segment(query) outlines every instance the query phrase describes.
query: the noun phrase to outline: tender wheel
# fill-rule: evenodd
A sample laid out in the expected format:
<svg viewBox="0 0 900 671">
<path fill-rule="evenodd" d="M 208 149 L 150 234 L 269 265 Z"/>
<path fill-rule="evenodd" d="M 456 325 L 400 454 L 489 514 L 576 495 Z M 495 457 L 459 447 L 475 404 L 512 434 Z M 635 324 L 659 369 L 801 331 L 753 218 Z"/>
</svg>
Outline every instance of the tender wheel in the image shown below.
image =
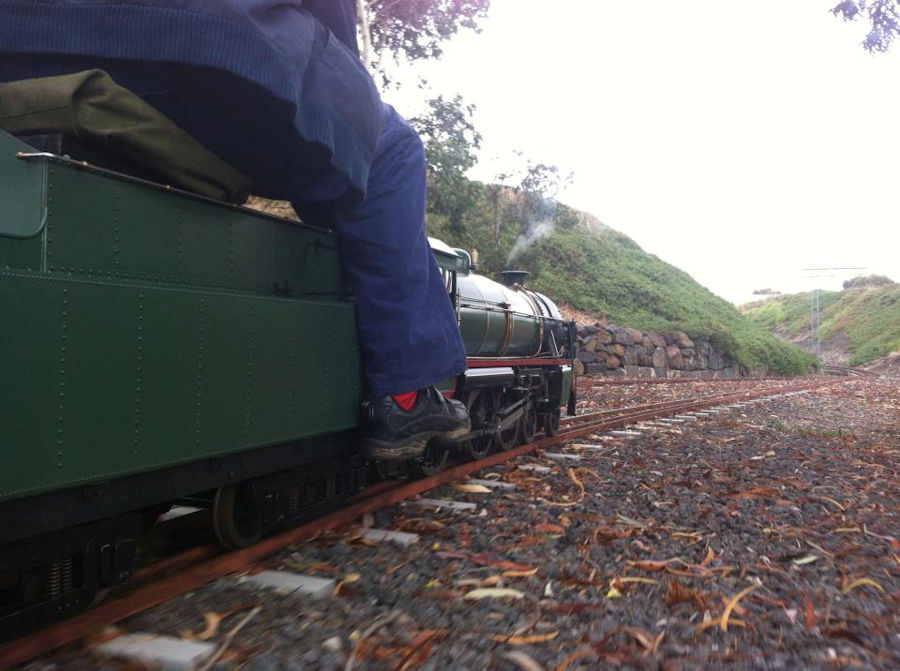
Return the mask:
<svg viewBox="0 0 900 671">
<path fill-rule="evenodd" d="M 492 427 L 496 411 L 495 395 L 488 389 L 475 389 L 470 392 L 464 401 L 470 417 L 472 432 Z M 483 458 L 488 455 L 492 446 L 492 437 L 489 433 L 464 441 L 464 452 L 470 459 L 477 460 Z"/>
<path fill-rule="evenodd" d="M 534 403 L 529 403 L 520 421 L 522 443 L 529 443 L 533 441 L 537 431 L 538 425 L 538 414 Z"/>
<path fill-rule="evenodd" d="M 215 535 L 223 547 L 231 549 L 246 547 L 257 542 L 262 537 L 262 530 L 259 511 L 252 497 L 249 487 L 245 485 L 230 485 L 218 489 L 213 503 L 213 524 Z"/>
<path fill-rule="evenodd" d="M 433 439 L 426 447 L 426 449 L 421 459 L 412 462 L 413 469 L 423 476 L 427 477 L 436 474 L 445 468 L 449 460 L 450 449 L 437 445 Z"/>
<path fill-rule="evenodd" d="M 543 417 L 543 427 L 547 435 L 552 436 L 558 435 L 560 426 L 560 410 L 549 413 L 545 413 Z"/>
</svg>

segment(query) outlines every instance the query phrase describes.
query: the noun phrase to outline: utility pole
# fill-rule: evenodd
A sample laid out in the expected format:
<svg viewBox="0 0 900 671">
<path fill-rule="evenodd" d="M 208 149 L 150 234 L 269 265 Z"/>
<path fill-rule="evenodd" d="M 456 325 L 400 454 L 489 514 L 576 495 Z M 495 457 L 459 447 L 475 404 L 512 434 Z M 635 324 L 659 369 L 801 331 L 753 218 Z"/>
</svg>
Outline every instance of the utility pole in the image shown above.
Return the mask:
<svg viewBox="0 0 900 671">
<path fill-rule="evenodd" d="M 819 289 L 815 288 L 811 293 L 811 348 L 812 352 L 817 359 L 820 357 L 820 340 L 819 336 L 820 316 L 819 293 Z"/>
<path fill-rule="evenodd" d="M 821 354 L 821 342 L 819 332 L 820 324 L 820 290 L 817 288 L 812 288 L 810 295 L 810 315 L 811 333 L 810 350 L 818 360 Z M 808 275 L 804 276 L 811 279 L 818 278 L 829 278 L 840 277 L 844 275 L 849 274 L 848 271 L 863 271 L 868 269 L 864 267 L 837 267 L 835 268 L 804 268 L 802 272 L 823 272 L 827 274 Z"/>
</svg>

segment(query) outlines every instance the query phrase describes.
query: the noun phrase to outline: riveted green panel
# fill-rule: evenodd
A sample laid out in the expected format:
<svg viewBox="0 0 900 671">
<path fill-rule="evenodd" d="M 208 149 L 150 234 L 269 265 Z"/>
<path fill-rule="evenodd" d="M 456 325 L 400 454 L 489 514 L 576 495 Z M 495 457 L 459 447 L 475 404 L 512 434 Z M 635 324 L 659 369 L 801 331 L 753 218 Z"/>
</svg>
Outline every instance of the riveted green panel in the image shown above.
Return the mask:
<svg viewBox="0 0 900 671">
<path fill-rule="evenodd" d="M 8 270 L 19 269 L 37 271 L 41 269 L 43 258 L 43 236 L 40 235 L 28 238 L 17 238 L 0 235 L 0 269 Z"/>
<path fill-rule="evenodd" d="M 25 238 L 37 235 L 44 226 L 45 212 L 46 164 L 42 161 L 33 161 L 17 158 L 17 152 L 34 152 L 32 148 L 0 130 L 0 211 L 0 236 L 8 236 L 18 238 Z"/>
<path fill-rule="evenodd" d="M 0 330 L 0 352 L 19 354 L 3 357 L 0 391 L 0 426 L 4 427 L 0 452 L 0 500 L 190 461 L 201 458 L 352 428 L 358 424 L 359 369 L 353 307 L 350 303 L 262 297 L 102 282 L 64 281 L 0 273 L 0 305 L 4 314 L 16 314 L 14 327 Z"/>
<path fill-rule="evenodd" d="M 165 191 L 62 164 L 50 164 L 48 176 L 48 262 L 50 271 L 217 287 L 273 294 L 275 286 L 304 294 L 338 293 L 341 273 L 334 237 L 330 232 L 261 215 L 250 210 L 209 202 L 184 194 Z"/>
<path fill-rule="evenodd" d="M 236 452 L 355 428 L 359 422 L 360 376 L 354 305 L 343 297 L 339 258 L 332 234 L 47 159 L 12 163 L 15 175 L 46 168 L 46 189 L 15 191 L 16 211 L 48 210 L 43 234 L 27 239 L 0 235 L 0 501 Z M 0 171 L 0 189 L 16 181 Z"/>
</svg>

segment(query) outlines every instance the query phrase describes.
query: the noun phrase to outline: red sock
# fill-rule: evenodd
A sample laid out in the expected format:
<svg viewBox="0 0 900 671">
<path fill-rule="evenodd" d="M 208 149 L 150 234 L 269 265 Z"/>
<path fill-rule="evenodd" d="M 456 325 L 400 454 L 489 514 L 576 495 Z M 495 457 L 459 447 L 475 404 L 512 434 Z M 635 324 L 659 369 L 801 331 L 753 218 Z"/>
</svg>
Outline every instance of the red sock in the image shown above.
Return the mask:
<svg viewBox="0 0 900 671">
<path fill-rule="evenodd" d="M 412 391 L 406 393 L 398 394 L 391 396 L 401 409 L 408 412 L 414 405 L 417 399 L 418 391 Z"/>
</svg>

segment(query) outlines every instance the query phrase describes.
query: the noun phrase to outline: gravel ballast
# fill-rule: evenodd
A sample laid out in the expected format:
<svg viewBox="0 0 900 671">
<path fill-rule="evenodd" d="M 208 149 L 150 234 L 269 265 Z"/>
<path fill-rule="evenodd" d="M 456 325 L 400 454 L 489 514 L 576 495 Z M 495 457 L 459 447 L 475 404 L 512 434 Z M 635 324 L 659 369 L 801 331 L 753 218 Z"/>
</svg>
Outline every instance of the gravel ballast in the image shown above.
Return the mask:
<svg viewBox="0 0 900 671">
<path fill-rule="evenodd" d="M 269 671 L 284 669 L 434 669 L 755 668 L 900 668 L 900 394 L 896 381 L 860 378 L 663 427 L 641 429 L 640 435 L 592 436 L 547 452 L 580 456 L 580 460 L 536 453 L 472 475 L 475 479 L 504 481 L 516 488 L 446 485 L 426 493 L 429 499 L 474 503 L 473 509 L 400 505 L 382 510 L 354 526 L 289 549 L 257 568 L 296 572 L 335 580 L 331 595 L 314 600 L 300 594 L 265 588 L 241 575 L 222 579 L 119 624 L 123 632 L 151 632 L 217 644 L 222 654 L 212 668 Z M 583 412 L 722 391 L 746 382 L 602 386 L 581 379 Z M 32 669 L 142 668 L 98 655 L 92 644 L 82 644 L 28 665 Z M 367 527 L 419 534 L 416 543 L 380 542 Z M 244 626 L 229 639 L 225 637 L 244 618 Z M 527 463 L 548 469 L 522 470 Z"/>
</svg>

